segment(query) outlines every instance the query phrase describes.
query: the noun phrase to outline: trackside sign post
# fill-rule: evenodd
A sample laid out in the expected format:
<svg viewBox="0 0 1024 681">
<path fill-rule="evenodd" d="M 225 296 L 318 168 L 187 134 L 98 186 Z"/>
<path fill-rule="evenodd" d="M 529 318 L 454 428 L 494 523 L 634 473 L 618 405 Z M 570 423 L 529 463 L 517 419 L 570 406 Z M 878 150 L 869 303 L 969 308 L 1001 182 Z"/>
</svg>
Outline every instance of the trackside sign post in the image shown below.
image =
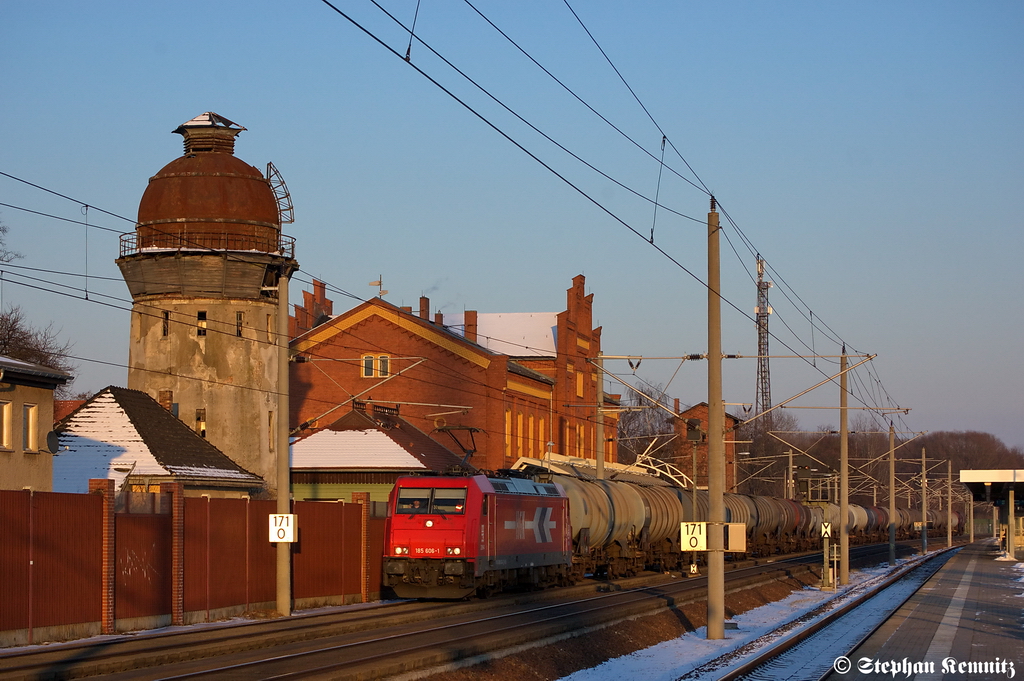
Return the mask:
<svg viewBox="0 0 1024 681">
<path fill-rule="evenodd" d="M 703 522 L 681 522 L 681 550 L 686 551 L 700 551 L 702 552 L 707 550 L 707 523 Z"/>
<path fill-rule="evenodd" d="M 681 542 L 680 547 L 682 551 L 707 552 L 707 522 L 681 522 Z M 724 523 L 726 545 L 724 551 L 729 552 L 738 552 L 742 553 L 746 551 L 746 525 L 742 523 Z"/>
<path fill-rule="evenodd" d="M 272 543 L 294 543 L 296 540 L 295 536 L 296 518 L 296 514 L 270 514 L 269 519 L 269 541 Z"/>
</svg>

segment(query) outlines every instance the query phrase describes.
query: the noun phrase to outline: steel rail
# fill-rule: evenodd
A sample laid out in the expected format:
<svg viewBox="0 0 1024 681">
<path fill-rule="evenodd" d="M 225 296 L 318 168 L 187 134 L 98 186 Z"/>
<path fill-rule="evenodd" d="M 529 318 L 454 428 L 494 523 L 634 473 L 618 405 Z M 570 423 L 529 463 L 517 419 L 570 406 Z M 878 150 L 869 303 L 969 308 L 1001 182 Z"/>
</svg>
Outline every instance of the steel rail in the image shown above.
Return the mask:
<svg viewBox="0 0 1024 681">
<path fill-rule="evenodd" d="M 736 681 L 755 674 L 759 669 L 815 636 L 823 629 L 859 608 L 886 589 L 939 559 L 948 560 L 950 553 L 963 547 L 955 545 L 924 556 L 917 561 L 903 566 L 867 591 L 808 626 L 803 628 L 763 651 L 745 663 L 719 677 L 720 681 Z M 842 653 L 847 654 L 858 647 L 887 621 L 888 616 L 883 618 Z M 895 612 L 926 584 L 926 579 L 922 584 L 896 603 L 889 613 Z M 820 681 L 830 675 L 833 671 L 831 667 L 814 681 Z"/>
</svg>

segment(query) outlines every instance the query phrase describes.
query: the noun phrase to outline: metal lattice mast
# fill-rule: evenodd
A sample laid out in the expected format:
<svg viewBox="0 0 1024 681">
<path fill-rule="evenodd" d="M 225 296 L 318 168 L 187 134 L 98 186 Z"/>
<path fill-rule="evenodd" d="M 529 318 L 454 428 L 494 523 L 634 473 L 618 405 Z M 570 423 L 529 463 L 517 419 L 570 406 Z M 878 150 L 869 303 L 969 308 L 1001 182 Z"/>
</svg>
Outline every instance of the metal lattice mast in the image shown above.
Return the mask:
<svg viewBox="0 0 1024 681">
<path fill-rule="evenodd" d="M 773 286 L 772 282 L 764 280 L 764 260 L 757 254 L 757 305 L 755 309 L 758 338 L 758 361 L 754 415 L 760 414 L 771 407 L 771 394 L 770 381 L 768 319 L 772 311 L 768 303 L 768 290 Z M 770 430 L 771 414 L 768 414 L 762 422 L 765 428 Z"/>
</svg>

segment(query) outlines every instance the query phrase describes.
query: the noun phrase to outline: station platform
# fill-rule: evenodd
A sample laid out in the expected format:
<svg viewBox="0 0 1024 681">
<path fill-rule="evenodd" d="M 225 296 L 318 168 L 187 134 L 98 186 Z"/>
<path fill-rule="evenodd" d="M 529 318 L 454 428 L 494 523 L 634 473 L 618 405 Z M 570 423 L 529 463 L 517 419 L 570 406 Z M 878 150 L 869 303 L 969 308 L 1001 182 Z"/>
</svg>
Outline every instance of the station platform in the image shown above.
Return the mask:
<svg viewBox="0 0 1024 681">
<path fill-rule="evenodd" d="M 996 560 L 1002 555 L 993 539 L 971 543 L 951 557 L 928 582 L 850 655 L 850 669 L 846 674 L 832 673 L 828 679 L 997 679 L 1024 678 L 1024 580 L 1024 571 L 1017 569 L 1015 560 Z"/>
</svg>

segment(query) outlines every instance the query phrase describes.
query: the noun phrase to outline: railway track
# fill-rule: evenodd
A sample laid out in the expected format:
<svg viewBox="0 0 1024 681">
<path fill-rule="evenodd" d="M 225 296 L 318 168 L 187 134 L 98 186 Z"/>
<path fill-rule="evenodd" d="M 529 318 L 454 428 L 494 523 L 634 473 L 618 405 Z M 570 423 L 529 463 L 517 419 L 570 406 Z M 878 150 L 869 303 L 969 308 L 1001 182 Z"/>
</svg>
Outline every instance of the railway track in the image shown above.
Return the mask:
<svg viewBox="0 0 1024 681">
<path fill-rule="evenodd" d="M 926 583 L 960 547 L 954 547 L 916 559 L 878 580 L 861 586 L 856 594 L 838 608 L 827 602 L 814 611 L 782 626 L 769 634 L 721 657 L 705 664 L 682 676 L 680 680 L 714 677 L 723 681 L 779 681 L 790 679 L 822 681 L 832 673 L 836 659 L 853 651 Z M 737 666 L 735 661 L 750 656 L 747 661 Z"/>
<path fill-rule="evenodd" d="M 108 679 L 273 679 L 303 678 L 372 679 L 402 674 L 418 669 L 466 665 L 500 651 L 543 644 L 625 619 L 704 599 L 704 578 L 674 579 L 662 574 L 643 578 L 458 603 L 399 602 L 354 610 L 229 626 L 190 628 L 184 631 L 44 647 L 0 656 L 0 679 L 63 679 L 102 676 Z M 733 568 L 727 575 L 727 589 L 749 588 L 817 565 L 821 554 L 809 554 Z M 851 555 L 877 553 L 875 547 L 858 547 Z"/>
</svg>

